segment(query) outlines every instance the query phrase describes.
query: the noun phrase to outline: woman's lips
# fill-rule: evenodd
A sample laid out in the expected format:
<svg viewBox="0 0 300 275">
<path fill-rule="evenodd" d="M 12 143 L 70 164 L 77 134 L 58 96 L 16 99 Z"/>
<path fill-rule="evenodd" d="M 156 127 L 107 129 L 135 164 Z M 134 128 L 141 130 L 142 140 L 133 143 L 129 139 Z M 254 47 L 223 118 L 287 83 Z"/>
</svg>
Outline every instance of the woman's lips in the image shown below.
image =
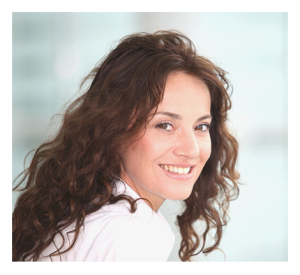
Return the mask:
<svg viewBox="0 0 300 275">
<path fill-rule="evenodd" d="M 193 177 L 194 173 L 194 167 L 196 166 L 191 166 L 190 164 L 178 165 L 165 164 L 160 164 L 162 165 L 159 165 L 163 172 L 169 177 L 180 180 L 189 180 Z M 173 170 L 176 166 L 177 172 L 177 173 L 173 171 L 173 172 L 168 171 L 165 169 L 164 168 L 165 165 L 170 169 L 170 167 L 173 167 Z M 186 169 L 184 173 L 184 171 L 179 171 L 183 173 L 178 173 L 178 168 L 179 169 Z M 189 170 L 187 173 L 187 169 Z"/>
</svg>

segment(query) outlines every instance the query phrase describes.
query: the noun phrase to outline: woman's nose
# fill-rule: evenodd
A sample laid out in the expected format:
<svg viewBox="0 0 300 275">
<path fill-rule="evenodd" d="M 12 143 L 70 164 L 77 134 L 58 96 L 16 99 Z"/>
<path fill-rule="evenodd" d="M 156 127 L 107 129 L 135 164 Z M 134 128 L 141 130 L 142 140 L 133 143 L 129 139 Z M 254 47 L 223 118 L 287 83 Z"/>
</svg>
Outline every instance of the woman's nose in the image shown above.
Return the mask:
<svg viewBox="0 0 300 275">
<path fill-rule="evenodd" d="M 180 156 L 190 158 L 195 158 L 199 157 L 200 153 L 200 149 L 196 139 L 195 134 L 193 130 L 189 131 L 182 131 L 178 136 L 178 143 L 174 149 L 173 151 L 175 156 Z"/>
</svg>

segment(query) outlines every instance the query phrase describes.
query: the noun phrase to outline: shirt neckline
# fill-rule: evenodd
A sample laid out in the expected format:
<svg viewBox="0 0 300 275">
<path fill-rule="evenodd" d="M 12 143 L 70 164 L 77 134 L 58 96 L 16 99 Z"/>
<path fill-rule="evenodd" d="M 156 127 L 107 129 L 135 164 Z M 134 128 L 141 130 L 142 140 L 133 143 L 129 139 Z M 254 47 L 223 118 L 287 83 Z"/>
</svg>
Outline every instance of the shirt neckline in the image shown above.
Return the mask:
<svg viewBox="0 0 300 275">
<path fill-rule="evenodd" d="M 116 194 L 125 194 L 132 197 L 135 200 L 141 198 L 125 181 L 120 178 L 118 178 L 118 179 L 116 182 Z M 166 226 L 171 230 L 170 226 L 163 215 L 160 210 L 156 210 L 158 211 L 156 212 L 142 199 L 138 201 L 137 202 L 138 205 L 140 203 L 146 206 L 148 210 L 152 212 L 159 220 L 163 222 L 164 226 Z"/>
<path fill-rule="evenodd" d="M 133 199 L 137 199 L 141 198 L 125 181 L 120 178 L 119 178 L 117 182 L 116 181 L 116 186 L 117 188 L 116 193 L 119 194 L 124 193 L 124 190 L 126 194 L 131 196 Z"/>
</svg>

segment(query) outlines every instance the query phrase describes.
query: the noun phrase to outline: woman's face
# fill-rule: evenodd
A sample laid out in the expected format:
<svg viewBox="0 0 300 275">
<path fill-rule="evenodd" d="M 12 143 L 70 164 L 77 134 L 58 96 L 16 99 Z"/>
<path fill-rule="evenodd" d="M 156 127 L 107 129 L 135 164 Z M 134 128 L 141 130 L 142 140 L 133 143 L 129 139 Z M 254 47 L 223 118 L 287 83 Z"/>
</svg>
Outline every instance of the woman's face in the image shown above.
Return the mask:
<svg viewBox="0 0 300 275">
<path fill-rule="evenodd" d="M 209 130 L 209 126 L 211 122 L 211 116 L 210 112 L 211 102 L 209 90 L 205 83 L 195 77 L 182 73 L 174 73 L 169 75 L 166 84 L 163 101 L 159 104 L 157 112 L 149 123 L 144 135 L 140 135 L 141 138 L 135 141 L 125 148 L 123 159 L 123 170 L 121 174 L 121 179 L 123 180 L 142 197 L 148 199 L 152 204 L 156 212 L 165 199 L 176 200 L 182 200 L 187 199 L 190 195 L 193 187 L 211 153 L 211 142 Z"/>
</svg>

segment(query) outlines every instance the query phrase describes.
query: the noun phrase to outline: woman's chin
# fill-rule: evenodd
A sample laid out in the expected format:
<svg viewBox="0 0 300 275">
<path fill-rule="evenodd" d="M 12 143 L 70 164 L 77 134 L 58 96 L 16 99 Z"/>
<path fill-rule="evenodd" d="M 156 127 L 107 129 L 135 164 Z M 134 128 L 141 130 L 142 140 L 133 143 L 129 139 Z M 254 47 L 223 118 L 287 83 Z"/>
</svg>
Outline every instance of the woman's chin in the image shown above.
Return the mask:
<svg viewBox="0 0 300 275">
<path fill-rule="evenodd" d="M 172 200 L 185 200 L 191 195 L 192 191 L 192 189 L 187 189 L 189 190 L 180 190 L 183 192 L 178 192 L 170 194 L 167 198 L 167 199 Z"/>
</svg>

